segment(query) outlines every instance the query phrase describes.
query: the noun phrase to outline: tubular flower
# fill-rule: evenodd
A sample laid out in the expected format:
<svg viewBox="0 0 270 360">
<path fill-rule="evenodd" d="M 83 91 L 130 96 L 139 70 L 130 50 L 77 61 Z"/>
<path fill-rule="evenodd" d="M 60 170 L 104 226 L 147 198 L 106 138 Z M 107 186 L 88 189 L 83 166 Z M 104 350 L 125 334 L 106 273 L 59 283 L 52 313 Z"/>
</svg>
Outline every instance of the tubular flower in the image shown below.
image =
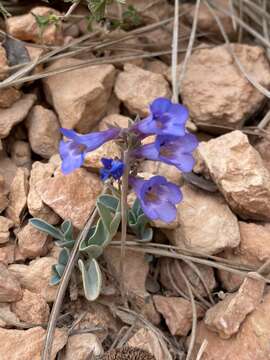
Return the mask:
<svg viewBox="0 0 270 360">
<path fill-rule="evenodd" d="M 167 163 L 167 164 L 176 166 L 179 170 L 184 172 L 188 172 L 192 171 L 195 161 L 192 155 L 192 153 L 198 145 L 198 141 L 196 137 L 192 134 L 187 133 L 183 136 L 178 137 L 172 136 L 162 135 L 158 135 L 154 143 L 144 145 L 134 151 L 134 155 L 140 157 L 155 161 L 161 161 Z"/>
<path fill-rule="evenodd" d="M 182 199 L 182 194 L 180 189 L 176 185 L 172 183 L 167 181 L 165 177 L 161 176 L 155 176 L 149 179 L 150 180 L 145 180 L 131 176 L 130 175 L 129 182 L 133 188 L 140 202 L 142 208 L 145 214 L 149 219 L 153 220 L 157 220 L 159 219 L 167 223 L 175 220 L 177 212 L 175 204 L 179 203 Z"/>
<path fill-rule="evenodd" d="M 183 105 L 177 104 L 172 103 L 169 99 L 163 98 L 157 98 L 151 103 L 150 108 L 150 115 L 141 121 L 134 125 L 134 129 L 144 134 L 148 135 L 153 134 L 162 135 L 166 135 L 181 136 L 185 135 L 185 125 L 189 115 L 187 108 Z"/>
<path fill-rule="evenodd" d="M 94 132 L 89 134 L 83 135 L 79 134 L 73 130 L 62 128 L 60 129 L 62 133 L 69 140 L 65 141 L 61 140 L 59 147 L 59 152 L 62 160 L 62 164 L 61 168 L 63 173 L 67 174 L 82 166 L 87 153 L 96 149 L 106 142 L 115 138 L 119 135 L 120 129 L 114 128 L 104 131 L 98 132 Z"/>
<path fill-rule="evenodd" d="M 104 181 L 108 179 L 109 177 L 113 177 L 116 180 L 120 179 L 123 174 L 124 170 L 124 164 L 123 162 L 119 160 L 115 160 L 107 158 L 102 158 L 101 161 L 104 167 L 100 170 L 100 172 L 101 180 Z"/>
</svg>

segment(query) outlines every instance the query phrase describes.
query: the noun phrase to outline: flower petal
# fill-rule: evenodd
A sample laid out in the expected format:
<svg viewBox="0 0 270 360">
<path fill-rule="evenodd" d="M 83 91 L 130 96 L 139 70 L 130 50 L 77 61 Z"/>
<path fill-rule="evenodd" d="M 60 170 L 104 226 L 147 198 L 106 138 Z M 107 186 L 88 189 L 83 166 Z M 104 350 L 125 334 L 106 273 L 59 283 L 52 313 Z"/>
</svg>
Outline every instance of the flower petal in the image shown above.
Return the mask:
<svg viewBox="0 0 270 360">
<path fill-rule="evenodd" d="M 159 219 L 165 222 L 165 223 L 169 223 L 175 220 L 177 215 L 177 210 L 175 206 L 171 202 L 167 201 L 157 208 Z"/>
<path fill-rule="evenodd" d="M 183 197 L 183 195 L 180 189 L 177 185 L 170 182 L 167 182 L 166 186 L 166 190 L 167 200 L 174 204 L 176 204 L 182 201 Z"/>
<path fill-rule="evenodd" d="M 85 152 L 80 152 L 76 147 L 72 141 L 64 142 L 65 141 L 60 141 L 59 147 L 59 151 L 62 161 L 61 169 L 64 174 L 68 174 L 75 170 L 75 169 L 80 168 L 83 164 L 85 156 Z"/>
<path fill-rule="evenodd" d="M 150 107 L 151 112 L 154 114 L 158 114 L 166 112 L 170 109 L 171 103 L 171 102 L 169 99 L 160 97 L 160 98 L 155 99 L 151 104 Z"/>
<path fill-rule="evenodd" d="M 159 160 L 159 153 L 157 147 L 155 143 L 150 143 L 152 144 L 147 144 L 142 146 L 138 149 L 134 151 L 134 155 L 138 157 L 148 158 L 146 159 L 151 160 L 155 161 L 158 160 Z"/>
</svg>

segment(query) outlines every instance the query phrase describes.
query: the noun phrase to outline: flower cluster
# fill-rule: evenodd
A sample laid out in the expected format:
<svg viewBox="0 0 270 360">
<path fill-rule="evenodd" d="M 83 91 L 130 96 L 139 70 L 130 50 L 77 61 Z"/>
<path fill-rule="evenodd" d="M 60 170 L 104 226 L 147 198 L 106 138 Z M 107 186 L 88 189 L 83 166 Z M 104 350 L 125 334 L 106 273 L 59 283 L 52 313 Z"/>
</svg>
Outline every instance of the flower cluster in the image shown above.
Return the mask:
<svg viewBox="0 0 270 360">
<path fill-rule="evenodd" d="M 157 98 L 150 106 L 150 115 L 144 119 L 135 123 L 126 132 L 119 128 L 112 128 L 108 130 L 100 132 L 95 132 L 84 135 L 79 134 L 72 130 L 65 129 L 61 129 L 62 134 L 68 139 L 60 142 L 60 153 L 62 160 L 62 170 L 64 174 L 67 174 L 83 165 L 84 160 L 87 153 L 96 149 L 106 142 L 114 139 L 125 138 L 129 135 L 141 140 L 150 135 L 156 135 L 155 141 L 149 144 L 141 145 L 140 141 L 136 141 L 134 146 L 131 146 L 130 150 L 131 160 L 146 159 L 164 162 L 175 167 L 183 172 L 191 172 L 194 165 L 194 160 L 192 153 L 198 145 L 198 141 L 194 135 L 187 132 L 186 127 L 186 122 L 188 118 L 188 112 L 187 108 L 181 105 L 172 103 L 169 99 L 163 98 Z M 176 204 L 182 200 L 182 193 L 178 186 L 172 183 L 167 181 L 165 177 L 159 176 L 154 176 L 148 180 L 144 180 L 135 176 L 129 175 L 129 184 L 135 192 L 140 202 L 142 208 L 146 216 L 152 220 L 162 220 L 168 223 L 174 220 L 176 216 Z M 103 181 L 112 178 L 119 180 L 123 174 L 125 165 L 120 159 L 110 159 L 102 158 L 103 167 L 101 170 L 101 177 Z"/>
</svg>

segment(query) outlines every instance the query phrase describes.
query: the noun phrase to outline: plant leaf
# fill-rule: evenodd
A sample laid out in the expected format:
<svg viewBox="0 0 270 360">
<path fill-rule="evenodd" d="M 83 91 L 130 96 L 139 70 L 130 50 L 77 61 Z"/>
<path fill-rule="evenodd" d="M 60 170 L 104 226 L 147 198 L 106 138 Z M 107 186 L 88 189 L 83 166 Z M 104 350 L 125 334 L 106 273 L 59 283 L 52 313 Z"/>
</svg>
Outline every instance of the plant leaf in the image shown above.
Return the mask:
<svg viewBox="0 0 270 360">
<path fill-rule="evenodd" d="M 64 239 L 63 235 L 60 230 L 49 224 L 45 221 L 41 219 L 37 218 L 33 218 L 29 220 L 29 223 L 37 229 L 48 234 L 54 238 L 58 240 L 63 241 Z"/>
<path fill-rule="evenodd" d="M 100 293 L 102 284 L 102 276 L 101 271 L 97 262 L 95 259 L 92 259 L 86 267 L 84 263 L 80 258 L 78 261 L 79 268 L 82 274 L 83 286 L 86 299 L 90 301 L 93 301 L 97 299 Z"/>
</svg>

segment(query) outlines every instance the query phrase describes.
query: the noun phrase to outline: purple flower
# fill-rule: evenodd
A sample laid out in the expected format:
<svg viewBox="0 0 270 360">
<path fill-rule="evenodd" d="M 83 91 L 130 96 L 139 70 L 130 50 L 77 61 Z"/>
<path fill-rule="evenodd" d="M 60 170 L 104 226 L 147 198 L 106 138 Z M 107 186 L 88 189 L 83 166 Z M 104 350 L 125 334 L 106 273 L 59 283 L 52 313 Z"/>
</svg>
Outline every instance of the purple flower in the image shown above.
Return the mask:
<svg viewBox="0 0 270 360">
<path fill-rule="evenodd" d="M 165 162 L 165 163 L 176 166 L 179 170 L 184 172 L 188 172 L 192 171 L 195 161 L 192 155 L 192 153 L 198 145 L 198 141 L 196 137 L 192 134 L 187 133 L 183 136 L 178 137 L 163 135 L 157 136 L 157 137 L 154 143 L 144 145 L 134 151 L 134 155 L 139 157 L 143 157 L 150 160 L 159 161 Z"/>
<path fill-rule="evenodd" d="M 95 132 L 84 135 L 79 134 L 73 130 L 62 128 L 60 130 L 64 136 L 69 139 L 66 141 L 61 140 L 59 147 L 59 151 L 62 161 L 62 165 L 61 169 L 64 174 L 67 174 L 82 166 L 84 162 L 85 157 L 87 153 L 94 150 L 99 147 L 104 143 L 110 140 L 115 138 L 119 135 L 120 129 L 113 128 L 108 130 L 99 132 Z"/>
<path fill-rule="evenodd" d="M 189 115 L 187 108 L 182 105 L 172 103 L 169 99 L 163 98 L 156 98 L 150 106 L 150 115 L 141 121 L 134 125 L 134 129 L 144 134 L 148 135 L 153 134 L 162 135 L 166 135 L 181 136 L 185 135 L 185 125 Z"/>
<path fill-rule="evenodd" d="M 115 160 L 107 158 L 102 158 L 101 161 L 104 167 L 100 170 L 100 173 L 102 181 L 104 181 L 108 179 L 109 177 L 113 177 L 116 180 L 120 179 L 123 174 L 124 170 L 124 164 L 123 162 L 119 160 Z"/>
<path fill-rule="evenodd" d="M 140 202 L 142 209 L 147 217 L 152 220 L 157 220 L 159 219 L 167 223 L 175 220 L 177 212 L 175 204 L 179 203 L 182 199 L 182 195 L 181 191 L 178 186 L 172 183 L 167 181 L 165 177 L 161 176 L 155 176 L 148 180 L 145 180 L 131 176 L 129 179 L 129 183 L 133 188 Z"/>
</svg>

